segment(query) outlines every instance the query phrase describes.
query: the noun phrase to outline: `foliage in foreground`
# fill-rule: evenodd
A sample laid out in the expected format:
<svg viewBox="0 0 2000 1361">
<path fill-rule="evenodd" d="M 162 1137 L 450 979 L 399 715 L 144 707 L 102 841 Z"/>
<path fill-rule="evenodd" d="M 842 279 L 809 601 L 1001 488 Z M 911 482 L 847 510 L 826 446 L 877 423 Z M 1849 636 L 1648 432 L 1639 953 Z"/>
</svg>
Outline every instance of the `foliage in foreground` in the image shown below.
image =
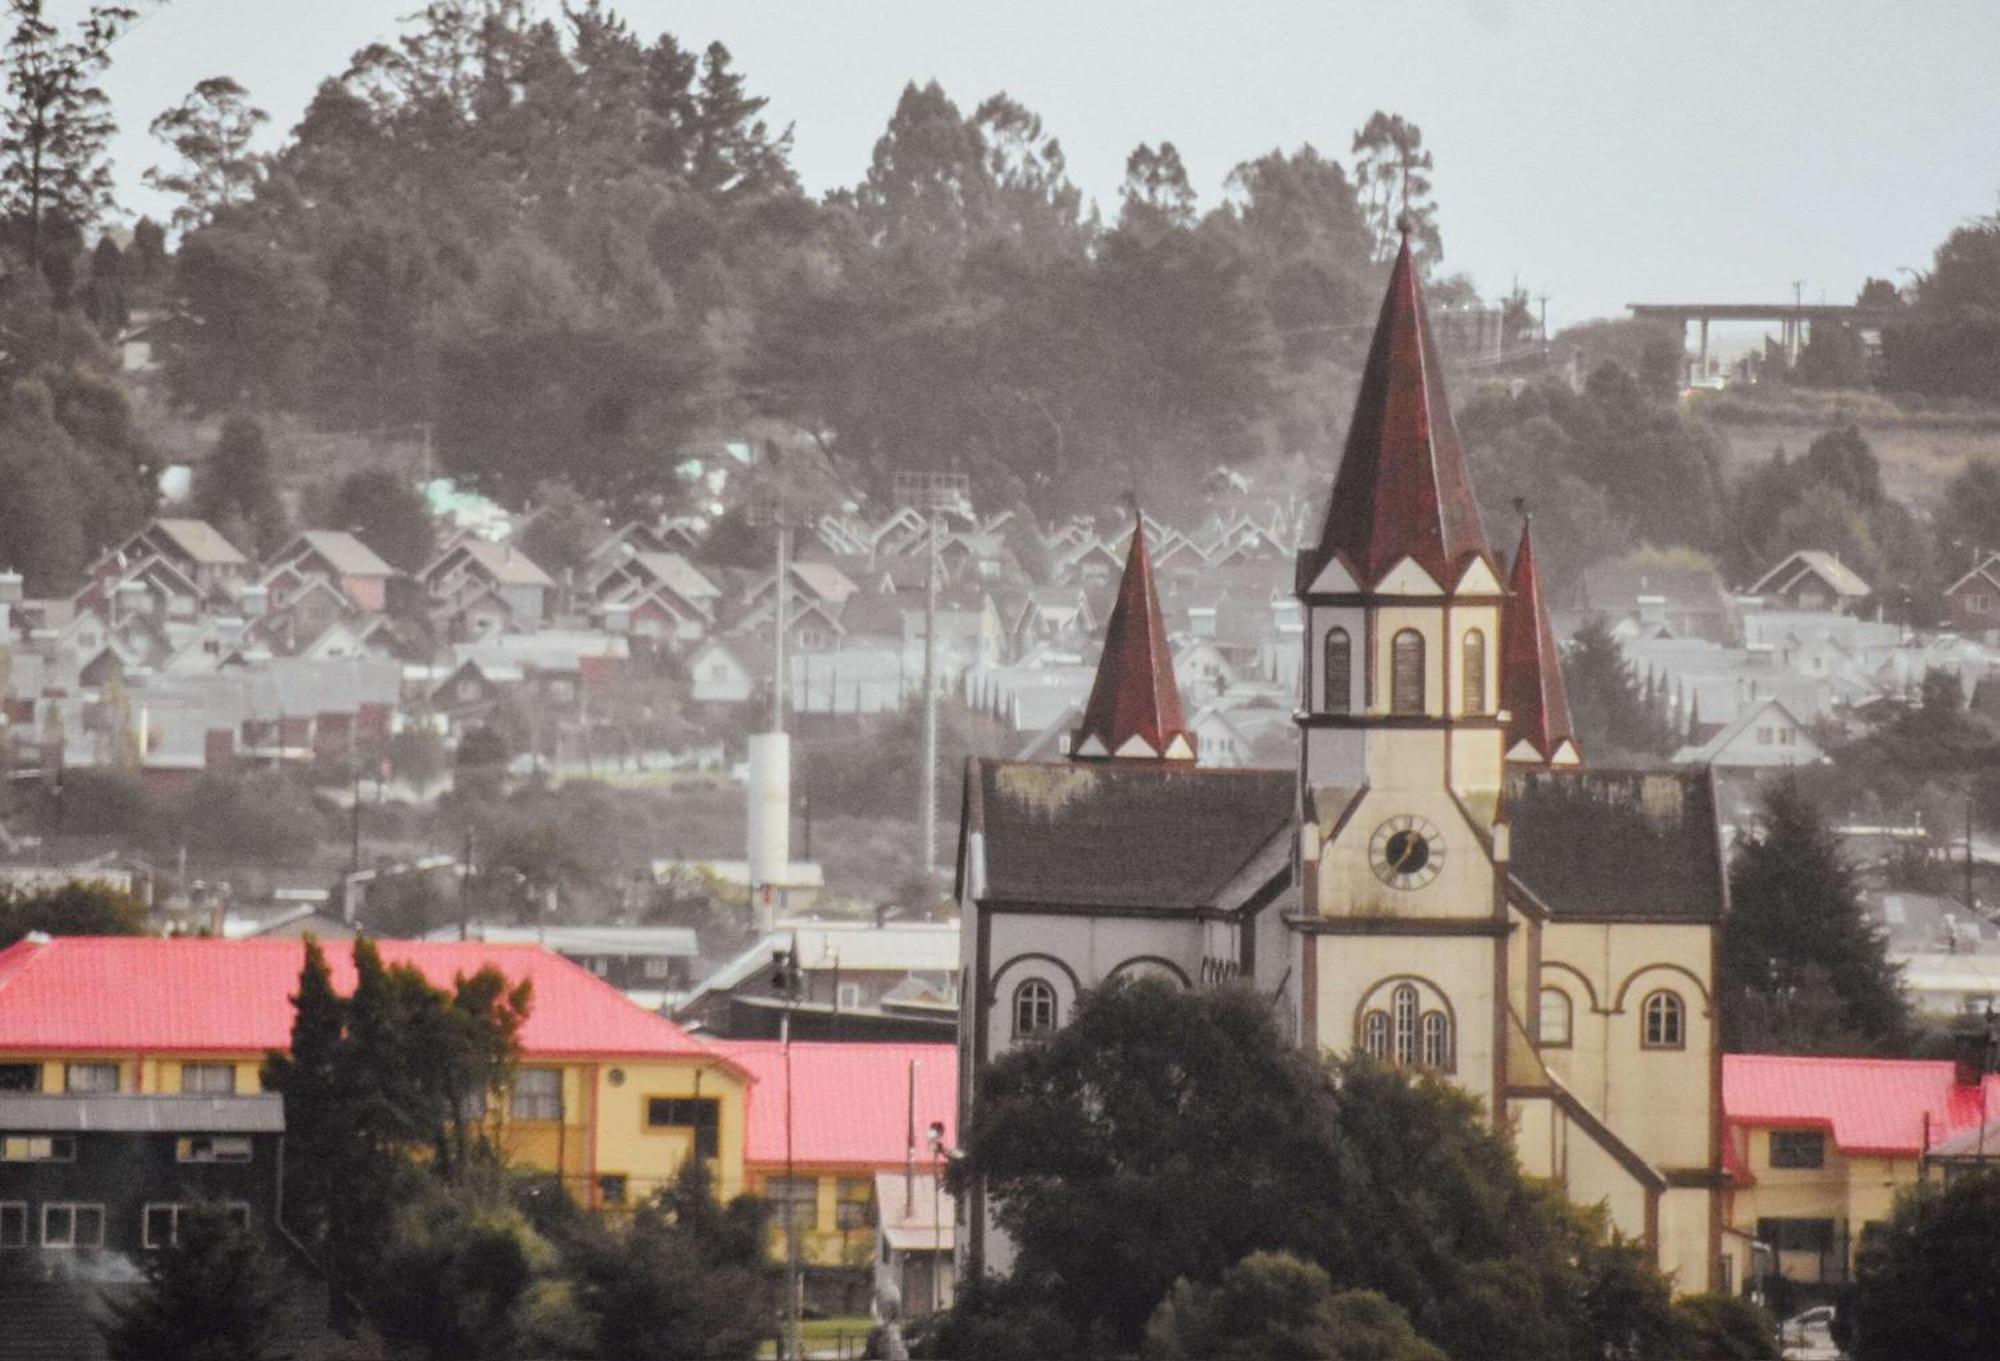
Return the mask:
<svg viewBox="0 0 2000 1361">
<path fill-rule="evenodd" d="M 1417 1336 L 1404 1311 L 1372 1290 L 1335 1292 L 1325 1270 L 1284 1253 L 1255 1253 L 1229 1269 L 1215 1286 L 1199 1286 L 1182 1279 L 1154 1313 L 1147 1327 L 1143 1354 L 1147 1361 L 1448 1361 L 1442 1352 Z"/>
<path fill-rule="evenodd" d="M 1882 1230 L 1863 1241 L 1851 1301 L 1853 1330 L 1852 1353 L 1857 1361 L 1985 1361 L 2000 1354 L 2000 1173 L 1982 1170 L 1958 1179 L 1944 1190 L 1926 1186 L 1902 1198 Z"/>
<path fill-rule="evenodd" d="M 201 1361 L 273 1361 L 277 1354 L 279 1308 L 286 1288 L 269 1243 L 250 1231 L 233 1224 L 220 1206 L 197 1203 L 180 1216 L 177 1245 L 144 1259 L 145 1287 L 132 1299 L 110 1301 L 111 1315 L 103 1330 L 111 1361 L 158 1361 L 162 1358 L 197 1358 Z"/>
<path fill-rule="evenodd" d="M 1332 1292 L 1372 1291 L 1403 1312 L 1421 1337 L 1449 1354 L 1515 1361 L 1567 1356 L 1686 1361 L 1689 1326 L 1670 1304 L 1667 1283 L 1634 1245 L 1603 1238 L 1601 1220 L 1522 1176 L 1507 1145 L 1484 1124 L 1475 1100 L 1445 1083 L 1389 1070 L 1363 1057 L 1322 1062 L 1283 1038 L 1263 1001 L 1244 990 L 1183 993 L 1158 982 L 1115 983 L 1083 999 L 1072 1023 L 1046 1042 L 1013 1051 L 991 1068 L 968 1132 L 961 1188 L 981 1178 L 1019 1252 L 1011 1278 L 968 1295 L 935 1343 L 937 1354 L 965 1358 L 1098 1356 L 1137 1349 L 1161 1303 L 1180 1287 L 1210 1289 L 1253 1253 L 1286 1253 L 1324 1272 Z M 1187 1294 L 1187 1306 L 1200 1313 L 1210 1296 Z"/>
</svg>

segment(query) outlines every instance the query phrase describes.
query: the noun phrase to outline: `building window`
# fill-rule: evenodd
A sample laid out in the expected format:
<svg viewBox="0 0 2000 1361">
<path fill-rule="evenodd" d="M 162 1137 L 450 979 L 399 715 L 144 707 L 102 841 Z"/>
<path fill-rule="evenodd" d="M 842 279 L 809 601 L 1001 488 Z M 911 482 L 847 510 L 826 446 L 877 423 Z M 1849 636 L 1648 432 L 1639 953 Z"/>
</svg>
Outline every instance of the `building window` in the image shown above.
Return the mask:
<svg viewBox="0 0 2000 1361">
<path fill-rule="evenodd" d="M 234 1065 L 222 1063 L 189 1063 L 183 1065 L 181 1072 L 181 1090 L 185 1094 L 233 1095 L 237 1089 L 237 1072 Z"/>
<path fill-rule="evenodd" d="M 1013 1034 L 1016 1039 L 1030 1038 L 1051 1033 L 1057 1024 L 1057 999 L 1053 987 L 1042 979 L 1028 979 L 1018 986 L 1014 994 L 1013 1021 Z"/>
<path fill-rule="evenodd" d="M 187 1136 L 177 1140 L 177 1161 L 185 1163 L 246 1163 L 252 1161 L 252 1142 L 248 1136 Z"/>
<path fill-rule="evenodd" d="M 597 1179 L 597 1187 L 600 1204 L 606 1207 L 619 1207 L 627 1204 L 629 1183 L 627 1174 L 602 1174 Z"/>
<path fill-rule="evenodd" d="M 1684 1005 L 1678 995 L 1669 991 L 1657 991 L 1646 997 L 1642 1010 L 1643 1024 L 1643 1047 L 1651 1049 L 1677 1049 L 1685 1047 L 1685 1022 Z"/>
<path fill-rule="evenodd" d="M 66 1065 L 65 1090 L 72 1093 L 116 1093 L 119 1089 L 119 1069 L 117 1063 L 73 1063 Z"/>
<path fill-rule="evenodd" d="M 1352 649 L 1350 634 L 1344 628 L 1332 628 L 1325 636 L 1323 651 L 1323 690 L 1325 711 L 1332 714 L 1345 714 L 1351 712 Z"/>
<path fill-rule="evenodd" d="M 1417 991 L 1411 984 L 1401 984 L 1393 991 L 1391 1007 L 1394 1030 L 1393 1058 L 1397 1064 L 1413 1064 L 1418 1058 L 1418 1026 L 1419 1012 Z"/>
<path fill-rule="evenodd" d="M 1442 1011 L 1433 1010 L 1422 1014 L 1421 1025 L 1422 1065 L 1435 1071 L 1449 1073 L 1455 1070 L 1450 1020 Z"/>
<path fill-rule="evenodd" d="M 1378 1061 L 1387 1062 L 1390 1058 L 1390 1027 L 1388 1014 L 1378 1008 L 1364 1014 L 1361 1030 L 1361 1047 L 1364 1052 Z"/>
<path fill-rule="evenodd" d="M 535 1121 L 557 1121 L 563 1118 L 562 1070 L 528 1068 L 517 1071 L 510 1097 L 509 1112 L 513 1119 Z"/>
<path fill-rule="evenodd" d="M 41 1245 L 45 1248 L 98 1248 L 103 1246 L 104 1211 L 102 1204 L 64 1203 L 46 1203 L 42 1208 Z"/>
<path fill-rule="evenodd" d="M 1565 992 L 1556 988 L 1543 988 L 1540 993 L 1539 1034 L 1543 1047 L 1569 1047 L 1572 1042 L 1573 1013 L 1571 1000 Z"/>
<path fill-rule="evenodd" d="M 35 1162 L 74 1162 L 76 1154 L 76 1141 L 72 1134 L 9 1134 L 0 1139 L 0 1162 L 18 1163 Z"/>
<path fill-rule="evenodd" d="M 0 1064 L 0 1092 L 36 1092 L 40 1090 L 42 1069 L 41 1064 L 27 1063 Z"/>
<path fill-rule="evenodd" d="M 650 957 L 645 959 L 642 968 L 643 976 L 649 980 L 665 980 L 670 978 L 672 969 L 672 960 L 667 958 Z"/>
<path fill-rule="evenodd" d="M 1423 636 L 1413 628 L 1398 631 L 1392 640 L 1391 669 L 1391 713 L 1398 715 L 1422 715 L 1425 710 L 1424 689 L 1425 647 Z"/>
<path fill-rule="evenodd" d="M 1472 629 L 1465 633 L 1463 641 L 1463 711 L 1471 716 L 1486 713 L 1487 669 L 1486 640 L 1483 631 Z"/>
<path fill-rule="evenodd" d="M 1769 1164 L 1774 1169 L 1818 1169 L 1824 1166 L 1825 1150 L 1825 1135 L 1819 1131 L 1778 1130 L 1771 1132 Z"/>
<path fill-rule="evenodd" d="M 28 1246 L 28 1208 L 25 1202 L 0 1202 L 0 1249 L 20 1249 Z"/>
<path fill-rule="evenodd" d="M 1835 1237 L 1835 1223 L 1830 1219 L 1774 1218 L 1760 1218 L 1757 1222 L 1756 1237 L 1779 1252 L 1801 1252 L 1824 1253 L 1832 1249 Z"/>
<path fill-rule="evenodd" d="M 858 1231 L 873 1227 L 874 1211 L 872 1182 L 858 1178 L 842 1178 L 837 1182 L 836 1201 L 836 1227 L 842 1231 Z"/>
<path fill-rule="evenodd" d="M 778 1224 L 795 1224 L 802 1229 L 809 1230 L 817 1227 L 818 1182 L 816 1178 L 804 1177 L 787 1178 L 774 1176 L 765 1182 L 765 1197 L 772 1219 Z"/>
<path fill-rule="evenodd" d="M 695 1157 L 710 1160 L 719 1156 L 719 1102 L 712 1098 L 656 1098 L 649 1099 L 647 1107 L 647 1123 L 649 1128 L 663 1130 L 678 1129 L 692 1132 Z"/>
<path fill-rule="evenodd" d="M 163 1249 L 179 1246 L 181 1223 L 193 1207 L 182 1203 L 152 1203 L 144 1207 L 142 1218 L 142 1247 L 149 1249 Z M 246 1231 L 250 1224 L 250 1208 L 248 1204 L 237 1202 L 220 1206 L 232 1227 Z"/>
</svg>

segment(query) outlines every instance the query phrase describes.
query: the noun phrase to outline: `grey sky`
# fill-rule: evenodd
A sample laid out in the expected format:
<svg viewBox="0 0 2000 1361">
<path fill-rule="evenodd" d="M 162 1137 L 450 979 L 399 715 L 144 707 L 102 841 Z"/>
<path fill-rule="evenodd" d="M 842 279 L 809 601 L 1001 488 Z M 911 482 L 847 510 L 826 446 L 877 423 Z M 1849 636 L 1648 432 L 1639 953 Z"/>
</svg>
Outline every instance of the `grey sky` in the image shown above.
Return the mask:
<svg viewBox="0 0 2000 1361">
<path fill-rule="evenodd" d="M 1351 133 L 1378 106 L 1417 121 L 1434 151 L 1448 269 L 1469 271 L 1489 293 L 1513 280 L 1550 296 L 1551 322 L 1619 313 L 1628 300 L 1784 299 L 1801 278 L 1808 299 L 1848 300 L 1866 275 L 1928 265 L 1932 248 L 1955 223 L 1994 210 L 2000 185 L 2000 5 L 1988 0 L 1750 0 L 1636 4 L 1621 0 L 1228 0 L 980 0 L 632 0 L 616 6 L 646 38 L 666 27 L 689 45 L 722 38 L 778 122 L 796 123 L 796 167 L 813 191 L 859 179 L 905 81 L 937 78 L 963 109 L 1002 88 L 1045 118 L 1084 190 L 1113 212 L 1125 155 L 1137 141 L 1174 140 L 1209 203 L 1235 162 L 1308 140 L 1346 164 Z M 171 0 L 121 43 L 110 86 L 124 130 L 114 149 L 127 206 L 158 209 L 138 175 L 161 157 L 144 126 L 203 76 L 233 74 L 287 130 L 318 83 L 422 0 Z"/>
</svg>

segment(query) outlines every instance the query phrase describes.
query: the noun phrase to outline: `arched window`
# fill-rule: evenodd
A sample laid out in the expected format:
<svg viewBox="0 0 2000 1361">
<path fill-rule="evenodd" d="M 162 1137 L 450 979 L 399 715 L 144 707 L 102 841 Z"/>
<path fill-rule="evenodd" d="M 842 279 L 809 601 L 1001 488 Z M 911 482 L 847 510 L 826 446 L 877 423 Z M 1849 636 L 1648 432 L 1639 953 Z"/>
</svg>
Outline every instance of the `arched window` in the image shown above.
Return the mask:
<svg viewBox="0 0 2000 1361">
<path fill-rule="evenodd" d="M 1539 1025 L 1540 1043 L 1545 1047 L 1569 1047 L 1572 1042 L 1573 1013 L 1571 1000 L 1565 992 L 1557 988 L 1543 988 L 1540 994 L 1540 1008 Z"/>
<path fill-rule="evenodd" d="M 1035 1037 L 1052 1032 L 1057 1022 L 1057 1000 L 1053 987 L 1042 979 L 1029 979 L 1019 985 L 1014 994 L 1014 1037 L 1018 1039 Z"/>
<path fill-rule="evenodd" d="M 1392 641 L 1391 698 L 1391 713 L 1398 715 L 1422 715 L 1425 707 L 1424 690 L 1425 648 L 1423 636 L 1413 628 L 1397 632 Z"/>
<path fill-rule="evenodd" d="M 1420 1024 L 1422 1063 L 1424 1067 L 1440 1072 L 1450 1072 L 1454 1070 L 1452 1038 L 1449 1018 L 1441 1011 L 1434 1010 L 1423 1013 Z"/>
<path fill-rule="evenodd" d="M 1463 712 L 1470 716 L 1486 713 L 1487 671 L 1486 640 L 1483 631 L 1472 629 L 1465 633 L 1462 646 L 1463 668 Z"/>
<path fill-rule="evenodd" d="M 1388 1014 L 1378 1008 L 1364 1014 L 1361 1029 L 1361 1048 L 1365 1053 L 1379 1061 L 1387 1062 L 1390 1057 L 1390 1026 Z"/>
<path fill-rule="evenodd" d="M 1649 994 L 1642 1007 L 1643 1029 L 1643 1047 L 1651 1049 L 1679 1049 L 1685 1046 L 1685 1009 L 1681 998 L 1673 992 L 1662 990 Z"/>
<path fill-rule="evenodd" d="M 1418 998 L 1416 990 L 1411 984 L 1401 984 L 1392 993 L 1392 1007 L 1394 1030 L 1393 1060 L 1401 1065 L 1415 1063 L 1418 1056 Z"/>
<path fill-rule="evenodd" d="M 1351 690 L 1352 652 L 1350 635 L 1344 628 L 1331 628 L 1325 636 L 1323 651 L 1323 706 L 1326 713 L 1345 714 L 1351 712 Z"/>
</svg>

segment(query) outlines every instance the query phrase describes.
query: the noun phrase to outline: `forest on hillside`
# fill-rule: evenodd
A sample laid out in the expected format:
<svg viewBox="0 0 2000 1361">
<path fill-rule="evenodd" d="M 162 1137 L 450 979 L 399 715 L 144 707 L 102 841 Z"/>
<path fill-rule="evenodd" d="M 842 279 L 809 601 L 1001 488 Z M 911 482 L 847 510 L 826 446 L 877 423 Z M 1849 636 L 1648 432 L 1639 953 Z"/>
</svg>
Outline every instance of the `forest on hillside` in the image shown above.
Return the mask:
<svg viewBox="0 0 2000 1361">
<path fill-rule="evenodd" d="M 136 418 L 111 346 L 143 313 L 165 407 L 204 422 L 230 416 L 326 431 L 426 429 L 444 470 L 516 508 L 556 494 L 612 516 L 674 508 L 687 451 L 757 428 L 829 462 L 849 488 L 879 496 L 900 469 L 964 471 L 982 508 L 1024 507 L 1043 521 L 1108 505 L 1136 485 L 1163 514 L 1191 514 L 1219 468 L 1330 469 L 1402 210 L 1413 216 L 1434 312 L 1477 301 L 1473 281 L 1447 275 L 1433 163 L 1415 123 L 1381 112 L 1330 149 L 1247 148 L 1219 202 L 1200 202 L 1171 139 L 1134 147 L 1116 203 L 1090 203 L 1067 174 L 1059 132 L 1002 91 L 963 104 L 935 83 L 910 84 L 853 184 L 815 198 L 802 189 L 763 95 L 722 44 L 637 34 L 601 1 L 437 0 L 325 79 L 301 120 L 269 154 L 253 150 L 264 122 L 245 73 L 218 73 L 152 121 L 162 155 L 151 181 L 179 198 L 172 236 L 150 221 L 116 234 L 102 153 L 113 115 L 96 84 L 129 9 L 102 2 L 67 28 L 23 0 L 9 42 L 0 174 L 8 268 L 0 293 L 0 476 L 24 490 L 0 509 L 0 557 L 43 591 L 67 586 L 99 545 L 150 511 L 157 450 Z M 1935 585 L 1928 547 L 1868 492 L 1793 461 L 1734 485 L 1710 431 L 1676 405 L 1671 356 L 1636 323 L 1611 322 L 1578 333 L 1598 368 L 1578 392 L 1553 380 L 1456 393 L 1496 539 L 1523 496 L 1548 520 L 1546 553 L 1557 576 L 1642 540 L 1754 564 L 1801 536 L 1847 533 L 1862 555 Z M 1936 395 L 2000 397 L 2000 216 L 1954 230 L 1930 273 L 1894 301 L 1913 316 L 1888 369 Z M 256 540 L 268 535 L 273 499 L 235 476 L 207 511 Z M 303 502 L 320 519 L 354 508 L 325 488 Z M 257 470 L 250 432 L 236 424 L 231 467 Z M 1524 297 L 1502 300 L 1510 329 L 1533 331 Z"/>
</svg>

